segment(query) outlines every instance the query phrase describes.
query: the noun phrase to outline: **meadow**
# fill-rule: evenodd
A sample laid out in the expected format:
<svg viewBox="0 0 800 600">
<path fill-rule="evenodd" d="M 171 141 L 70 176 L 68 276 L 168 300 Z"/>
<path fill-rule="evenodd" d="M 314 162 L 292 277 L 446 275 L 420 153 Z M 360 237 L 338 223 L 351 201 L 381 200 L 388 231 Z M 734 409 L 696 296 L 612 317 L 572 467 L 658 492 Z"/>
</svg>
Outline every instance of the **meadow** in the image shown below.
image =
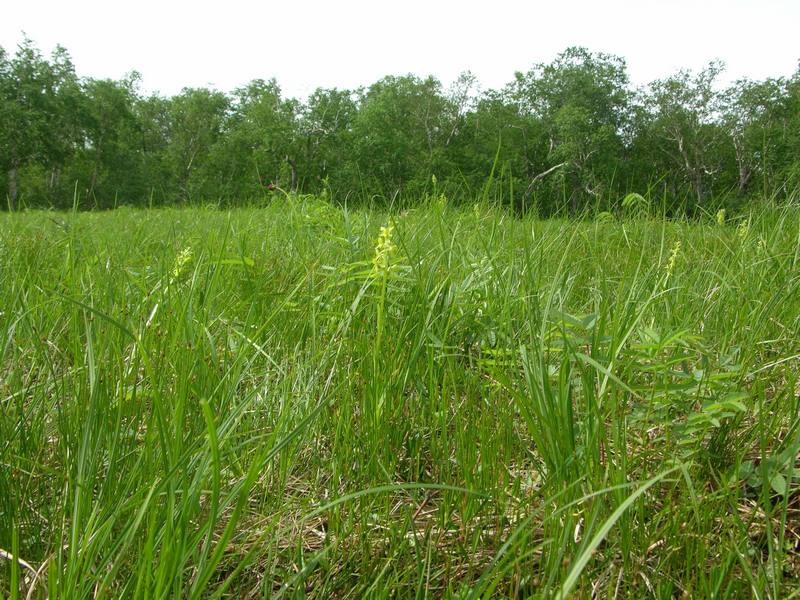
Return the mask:
<svg viewBox="0 0 800 600">
<path fill-rule="evenodd" d="M 519 218 L 486 203 L 455 207 L 437 196 L 410 210 L 345 209 L 311 196 L 280 196 L 261 208 L 130 209 L 89 213 L 30 211 L 0 215 L 0 594 L 13 598 L 340 598 L 379 597 L 454 598 L 791 597 L 800 593 L 800 379 L 800 206 L 774 203 L 737 214 L 712 214 L 691 221 L 653 216 L 647 211 L 570 220 Z"/>
</svg>

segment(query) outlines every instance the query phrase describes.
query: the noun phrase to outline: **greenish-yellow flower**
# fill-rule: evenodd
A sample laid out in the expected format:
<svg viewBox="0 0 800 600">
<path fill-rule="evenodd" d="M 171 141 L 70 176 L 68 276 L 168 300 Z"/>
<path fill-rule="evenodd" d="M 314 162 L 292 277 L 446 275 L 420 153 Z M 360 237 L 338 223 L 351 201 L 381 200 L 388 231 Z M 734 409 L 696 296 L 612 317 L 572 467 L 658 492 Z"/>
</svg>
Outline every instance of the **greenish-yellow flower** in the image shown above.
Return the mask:
<svg viewBox="0 0 800 600">
<path fill-rule="evenodd" d="M 376 274 L 382 274 L 386 273 L 391 269 L 392 259 L 396 251 L 396 247 L 392 239 L 392 234 L 395 226 L 389 225 L 381 227 L 375 248 L 375 253 L 373 259 L 373 267 Z"/>
<path fill-rule="evenodd" d="M 679 255 L 682 243 L 678 239 L 673 246 L 666 267 L 666 278 L 668 279 L 672 274 L 674 270 L 677 259 Z"/>
<path fill-rule="evenodd" d="M 189 246 L 180 251 L 176 257 L 170 275 L 171 280 L 177 280 L 183 273 L 188 265 L 192 262 L 193 256 L 193 249 Z"/>
</svg>

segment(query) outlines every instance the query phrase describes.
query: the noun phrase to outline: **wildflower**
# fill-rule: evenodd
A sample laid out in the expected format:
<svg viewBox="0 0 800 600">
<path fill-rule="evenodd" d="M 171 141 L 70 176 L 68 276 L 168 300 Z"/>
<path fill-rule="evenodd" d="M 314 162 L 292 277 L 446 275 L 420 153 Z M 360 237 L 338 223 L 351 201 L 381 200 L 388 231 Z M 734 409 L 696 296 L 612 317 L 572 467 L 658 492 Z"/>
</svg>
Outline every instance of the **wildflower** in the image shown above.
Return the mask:
<svg viewBox="0 0 800 600">
<path fill-rule="evenodd" d="M 172 281 L 176 280 L 181 276 L 185 269 L 191 262 L 193 258 L 193 249 L 189 246 L 180 251 L 176 257 L 170 274 L 170 278 Z"/>
<path fill-rule="evenodd" d="M 671 251 L 666 267 L 666 277 L 667 279 L 672 275 L 682 245 L 680 240 L 675 242 L 675 243 Z"/>
<path fill-rule="evenodd" d="M 722 208 L 717 211 L 716 216 L 716 221 L 719 226 L 723 226 L 725 224 L 726 216 L 726 209 Z"/>
<path fill-rule="evenodd" d="M 394 229 L 393 225 L 381 226 L 375 249 L 375 253 L 373 259 L 373 269 L 375 273 L 381 275 L 387 273 L 391 268 L 392 258 L 396 251 L 396 247 L 392 239 L 392 234 Z"/>
<path fill-rule="evenodd" d="M 747 221 L 741 221 L 737 227 L 737 236 L 740 241 L 744 241 L 748 237 L 750 223 L 748 219 Z"/>
</svg>

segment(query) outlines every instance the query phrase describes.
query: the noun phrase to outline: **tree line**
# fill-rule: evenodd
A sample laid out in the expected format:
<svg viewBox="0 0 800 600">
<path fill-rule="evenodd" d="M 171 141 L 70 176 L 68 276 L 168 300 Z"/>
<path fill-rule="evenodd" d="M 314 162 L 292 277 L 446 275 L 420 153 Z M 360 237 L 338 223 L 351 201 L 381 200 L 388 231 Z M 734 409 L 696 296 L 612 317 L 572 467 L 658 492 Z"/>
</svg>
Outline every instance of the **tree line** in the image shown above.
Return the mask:
<svg viewBox="0 0 800 600">
<path fill-rule="evenodd" d="M 304 102 L 284 95 L 276 81 L 256 79 L 229 93 L 203 88 L 186 88 L 173 97 L 142 93 L 137 72 L 119 80 L 79 78 L 67 51 L 60 46 L 47 58 L 27 39 L 12 55 L 0 47 L 0 183 L 6 194 L 6 207 L 105 208 L 121 205 L 205 204 L 233 205 L 265 197 L 273 189 L 328 195 L 337 202 L 410 202 L 432 192 L 469 200 L 488 194 L 520 210 L 536 209 L 542 214 L 593 207 L 611 209 L 627 191 L 655 194 L 672 208 L 690 211 L 743 202 L 773 194 L 793 194 L 800 186 L 800 68 L 791 76 L 754 81 L 745 78 L 723 89 L 718 83 L 723 65 L 713 62 L 699 72 L 683 70 L 639 88 L 632 87 L 623 58 L 573 46 L 548 63 L 537 64 L 500 89 L 482 90 L 473 74 L 465 73 L 447 88 L 436 77 L 389 76 L 358 90 L 317 88 Z"/>
</svg>

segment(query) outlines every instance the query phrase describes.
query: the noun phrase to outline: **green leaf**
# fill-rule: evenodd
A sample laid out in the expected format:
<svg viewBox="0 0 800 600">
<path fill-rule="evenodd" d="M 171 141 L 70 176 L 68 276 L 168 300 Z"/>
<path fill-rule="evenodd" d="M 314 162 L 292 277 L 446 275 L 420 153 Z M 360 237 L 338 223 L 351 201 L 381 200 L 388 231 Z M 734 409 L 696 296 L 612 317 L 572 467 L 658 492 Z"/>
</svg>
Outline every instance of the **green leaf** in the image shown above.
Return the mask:
<svg viewBox="0 0 800 600">
<path fill-rule="evenodd" d="M 679 468 L 675 466 L 647 481 L 626 498 L 606 520 L 575 561 L 556 597 L 562 599 L 569 597 L 571 591 L 579 579 L 585 567 L 598 547 L 603 541 L 625 511 L 643 494 L 651 487 Z"/>
<path fill-rule="evenodd" d="M 252 267 L 255 265 L 255 261 L 248 257 L 243 257 L 240 259 L 223 259 L 218 262 L 218 264 L 223 265 L 243 266 Z"/>
<path fill-rule="evenodd" d="M 776 473 L 771 477 L 770 482 L 771 488 L 777 493 L 783 496 L 785 496 L 788 490 L 788 486 L 785 478 L 781 473 Z"/>
</svg>

